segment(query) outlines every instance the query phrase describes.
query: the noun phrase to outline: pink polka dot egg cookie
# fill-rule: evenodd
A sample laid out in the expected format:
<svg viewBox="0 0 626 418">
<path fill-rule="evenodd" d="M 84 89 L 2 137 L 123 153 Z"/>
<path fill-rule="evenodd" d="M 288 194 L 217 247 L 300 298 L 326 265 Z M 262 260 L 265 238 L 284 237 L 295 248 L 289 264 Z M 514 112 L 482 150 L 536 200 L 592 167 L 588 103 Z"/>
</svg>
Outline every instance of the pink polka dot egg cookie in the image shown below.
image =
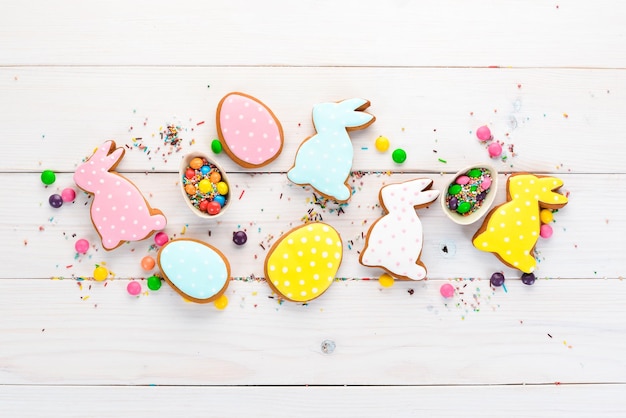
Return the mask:
<svg viewBox="0 0 626 418">
<path fill-rule="evenodd" d="M 279 121 L 272 111 L 263 103 L 254 97 L 243 93 L 233 92 L 223 97 L 218 106 L 216 114 L 216 120 L 218 136 L 225 152 L 230 156 L 233 161 L 243 167 L 250 168 L 260 167 L 268 164 L 278 157 L 282 150 L 284 139 L 282 127 Z"/>
<path fill-rule="evenodd" d="M 181 163 L 179 173 L 179 178 L 182 194 L 187 205 L 193 213 L 202 218 L 212 219 L 224 214 L 230 205 L 230 184 L 226 172 L 215 162 L 202 153 L 198 152 L 194 152 L 185 156 Z"/>
</svg>

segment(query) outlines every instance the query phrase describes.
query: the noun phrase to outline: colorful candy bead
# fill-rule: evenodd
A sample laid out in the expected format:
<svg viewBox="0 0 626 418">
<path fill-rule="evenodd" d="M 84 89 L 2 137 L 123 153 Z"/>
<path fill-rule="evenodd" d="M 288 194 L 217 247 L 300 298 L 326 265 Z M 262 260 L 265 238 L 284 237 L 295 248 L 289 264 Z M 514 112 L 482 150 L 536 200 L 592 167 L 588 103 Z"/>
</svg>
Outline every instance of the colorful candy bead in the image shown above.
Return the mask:
<svg viewBox="0 0 626 418">
<path fill-rule="evenodd" d="M 379 152 L 383 152 L 387 151 L 390 145 L 389 139 L 383 136 L 379 136 L 376 140 L 375 142 L 375 146 L 376 148 Z"/>
<path fill-rule="evenodd" d="M 485 168 L 472 168 L 465 173 L 457 177 L 453 183 L 449 185 L 446 197 L 446 205 L 448 209 L 466 217 L 480 208 L 487 195 L 490 191 L 492 180 L 490 171 Z"/>
<path fill-rule="evenodd" d="M 388 288 L 393 286 L 395 282 L 394 278 L 390 275 L 386 273 L 383 273 L 379 278 L 379 284 L 383 287 Z"/>
<path fill-rule="evenodd" d="M 521 281 L 526 285 L 532 285 L 535 283 L 536 279 L 535 275 L 532 273 L 523 273 L 521 277 Z"/>
<path fill-rule="evenodd" d="M 492 135 L 490 130 L 488 126 L 482 126 L 477 129 L 476 134 L 477 138 L 482 141 L 487 141 L 491 139 Z"/>
<path fill-rule="evenodd" d="M 149 256 L 146 256 L 142 258 L 141 263 L 142 268 L 146 271 L 149 271 L 153 269 L 155 265 L 155 261 L 153 257 Z"/>
<path fill-rule="evenodd" d="M 225 294 L 220 296 L 214 301 L 214 305 L 216 309 L 222 310 L 226 308 L 228 304 L 228 299 Z"/>
<path fill-rule="evenodd" d="M 84 254 L 88 251 L 90 246 L 89 242 L 85 239 L 78 239 L 75 244 L 75 248 L 76 252 L 80 254 Z"/>
<path fill-rule="evenodd" d="M 204 164 L 203 165 L 203 160 L 200 158 L 196 157 L 191 160 L 189 164 L 189 167 L 195 170 L 197 170 L 201 168 Z"/>
<path fill-rule="evenodd" d="M 495 287 L 499 287 L 503 285 L 505 280 L 505 279 L 504 275 L 500 272 L 496 272 L 494 273 L 493 273 L 490 279 L 490 284 Z"/>
<path fill-rule="evenodd" d="M 49 204 L 54 208 L 60 208 L 63 204 L 63 199 L 61 195 L 57 194 L 54 194 L 49 197 Z"/>
<path fill-rule="evenodd" d="M 551 223 L 553 220 L 553 213 L 551 210 L 547 209 L 542 209 L 540 213 L 540 219 L 542 223 L 547 224 Z"/>
<path fill-rule="evenodd" d="M 407 155 L 405 151 L 405 150 L 399 148 L 395 150 L 394 150 L 392 154 L 392 158 L 394 162 L 400 164 L 406 161 Z"/>
<path fill-rule="evenodd" d="M 107 269 L 105 267 L 99 266 L 94 269 L 93 276 L 95 281 L 103 281 L 107 279 L 109 273 Z"/>
<path fill-rule="evenodd" d="M 135 281 L 130 281 L 127 286 L 127 291 L 130 295 L 135 296 L 139 295 L 140 294 L 142 290 L 141 285 L 139 282 Z"/>
<path fill-rule="evenodd" d="M 154 240 L 156 245 L 161 246 L 165 245 L 169 240 L 169 238 L 167 234 L 165 232 L 161 231 L 155 235 Z"/>
<path fill-rule="evenodd" d="M 446 283 L 440 286 L 440 293 L 445 299 L 450 298 L 454 296 L 455 290 L 454 286 L 449 283 Z"/>
<path fill-rule="evenodd" d="M 63 202 L 72 202 L 74 201 L 76 197 L 76 193 L 74 189 L 70 187 L 67 187 L 69 188 L 65 188 L 62 192 L 61 195 Z"/>
<path fill-rule="evenodd" d="M 497 157 L 501 155 L 502 153 L 502 146 L 497 142 L 493 142 L 488 146 L 488 150 L 490 157 Z"/>
<path fill-rule="evenodd" d="M 54 183 L 56 179 L 56 177 L 55 173 L 51 170 L 44 170 L 41 174 L 41 179 L 42 183 L 46 185 L 50 185 Z"/>
<path fill-rule="evenodd" d="M 553 230 L 551 226 L 547 224 L 542 224 L 540 227 L 540 236 L 543 238 L 550 238 L 553 234 Z"/>
<path fill-rule="evenodd" d="M 162 285 L 162 281 L 160 277 L 154 275 L 147 278 L 147 287 L 151 290 L 155 291 L 160 289 Z"/>
<path fill-rule="evenodd" d="M 214 139 L 211 144 L 211 148 L 214 153 L 217 154 L 221 153 L 223 148 L 221 143 L 218 139 Z"/>
<path fill-rule="evenodd" d="M 244 245 L 247 241 L 247 234 L 243 231 L 235 231 L 237 232 L 233 232 L 233 242 L 237 245 Z"/>
</svg>

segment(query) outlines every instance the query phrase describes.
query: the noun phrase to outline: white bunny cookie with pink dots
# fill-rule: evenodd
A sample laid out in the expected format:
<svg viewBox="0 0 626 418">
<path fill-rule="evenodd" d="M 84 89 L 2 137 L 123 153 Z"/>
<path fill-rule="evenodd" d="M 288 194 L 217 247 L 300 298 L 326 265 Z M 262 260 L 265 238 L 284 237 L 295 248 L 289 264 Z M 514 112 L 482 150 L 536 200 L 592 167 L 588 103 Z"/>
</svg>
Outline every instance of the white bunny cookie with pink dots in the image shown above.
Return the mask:
<svg viewBox="0 0 626 418">
<path fill-rule="evenodd" d="M 106 141 L 96 149 L 93 155 L 79 166 L 74 172 L 74 180 L 78 187 L 94 196 L 90 211 L 92 222 L 101 238 L 104 249 L 111 250 L 116 248 L 127 241 L 137 241 L 147 238 L 156 231 L 164 229 L 166 225 L 166 218 L 160 210 L 151 208 L 140 191 L 132 182 L 113 170 L 121 160 L 125 152 L 124 148 L 115 148 L 115 141 Z"/>
<path fill-rule="evenodd" d="M 379 199 L 382 207 L 387 213 L 373 223 L 367 234 L 365 247 L 361 253 L 359 260 L 362 265 L 381 268 L 385 270 L 392 276 L 401 280 L 423 280 L 426 276 L 426 268 L 420 260 L 423 244 L 423 228 L 415 209 L 424 207 L 436 200 L 439 195 L 439 191 L 430 189 L 433 182 L 429 179 L 415 179 L 406 182 L 390 184 L 382 187 L 379 194 Z"/>
</svg>

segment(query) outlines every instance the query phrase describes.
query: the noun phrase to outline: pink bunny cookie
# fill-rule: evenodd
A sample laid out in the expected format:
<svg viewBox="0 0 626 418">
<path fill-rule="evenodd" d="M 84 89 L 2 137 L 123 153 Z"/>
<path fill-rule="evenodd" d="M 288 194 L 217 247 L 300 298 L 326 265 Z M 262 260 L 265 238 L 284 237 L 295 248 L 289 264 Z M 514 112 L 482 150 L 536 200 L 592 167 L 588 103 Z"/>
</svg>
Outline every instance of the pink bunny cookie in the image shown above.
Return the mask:
<svg viewBox="0 0 626 418">
<path fill-rule="evenodd" d="M 294 165 L 287 174 L 289 180 L 298 185 L 310 185 L 324 196 L 342 202 L 348 201 L 351 196 L 351 189 L 347 183 L 352 165 L 353 155 L 353 147 L 348 132 L 352 130 L 364 129 L 375 121 L 375 117 L 363 111 L 370 106 L 370 102 L 360 98 L 354 98 L 335 103 L 323 103 L 315 105 L 313 109 L 313 122 L 317 133 L 304 141 L 298 149 Z"/>
<path fill-rule="evenodd" d="M 423 243 L 423 232 L 421 222 L 414 209 L 426 206 L 437 199 L 439 191 L 430 189 L 433 182 L 429 179 L 415 179 L 406 182 L 391 184 L 382 187 L 379 194 L 379 199 L 382 207 L 387 213 L 377 220 L 370 228 L 367 235 L 365 247 L 360 255 L 360 263 L 365 266 L 382 268 L 397 279 L 404 280 L 423 280 L 426 276 L 426 269 L 419 259 L 421 254 Z"/>
<path fill-rule="evenodd" d="M 94 195 L 91 207 L 91 214 L 92 222 L 101 238 L 105 250 L 115 249 L 126 241 L 137 241 L 147 238 L 155 231 L 164 229 L 166 225 L 166 219 L 160 210 L 151 208 L 137 187 L 127 179 L 113 170 L 121 160 L 125 152 L 124 148 L 115 148 L 115 141 L 105 141 L 88 160 L 78 166 L 74 174 L 74 180 L 78 187 Z"/>
</svg>

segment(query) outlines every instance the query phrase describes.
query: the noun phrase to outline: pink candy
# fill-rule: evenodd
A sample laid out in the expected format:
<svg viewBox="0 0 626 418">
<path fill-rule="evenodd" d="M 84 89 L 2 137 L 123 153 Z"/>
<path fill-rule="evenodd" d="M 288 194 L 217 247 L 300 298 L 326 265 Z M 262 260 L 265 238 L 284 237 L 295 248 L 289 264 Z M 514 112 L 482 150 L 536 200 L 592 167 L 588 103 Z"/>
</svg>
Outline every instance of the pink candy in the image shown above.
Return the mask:
<svg viewBox="0 0 626 418">
<path fill-rule="evenodd" d="M 553 232 L 553 230 L 551 226 L 547 224 L 542 224 L 540 227 L 540 236 L 543 238 L 549 238 L 552 236 Z"/>
<path fill-rule="evenodd" d="M 468 176 L 462 175 L 464 176 L 460 176 L 456 179 L 456 183 L 460 185 L 465 185 L 469 183 L 470 179 Z"/>
<path fill-rule="evenodd" d="M 75 246 L 75 250 L 80 254 L 84 254 L 88 251 L 90 246 L 89 242 L 85 239 L 80 239 L 76 241 Z"/>
<path fill-rule="evenodd" d="M 482 141 L 486 141 L 491 139 L 492 135 L 490 129 L 486 126 L 482 126 L 477 129 L 476 134 L 477 138 Z"/>
<path fill-rule="evenodd" d="M 128 283 L 127 287 L 127 291 L 130 295 L 135 296 L 139 295 L 142 291 L 140 283 L 136 281 L 132 281 Z"/>
<path fill-rule="evenodd" d="M 501 155 L 502 153 L 502 146 L 497 142 L 492 142 L 488 147 L 488 151 L 490 156 L 493 157 L 497 157 Z"/>
<path fill-rule="evenodd" d="M 448 283 L 444 284 L 440 287 L 440 294 L 445 298 L 449 298 L 453 296 L 455 292 L 454 286 Z"/>
<path fill-rule="evenodd" d="M 162 246 L 166 244 L 169 240 L 169 238 L 167 234 L 161 231 L 156 234 L 154 238 L 155 243 L 159 246 Z"/>
<path fill-rule="evenodd" d="M 61 195 L 63 202 L 71 202 L 75 200 L 76 194 L 75 190 L 73 188 L 67 187 L 69 188 L 65 188 L 62 192 Z"/>
<path fill-rule="evenodd" d="M 481 186 L 483 190 L 484 190 L 488 189 L 491 185 L 492 182 L 491 177 L 484 176 L 483 179 Z"/>
</svg>

